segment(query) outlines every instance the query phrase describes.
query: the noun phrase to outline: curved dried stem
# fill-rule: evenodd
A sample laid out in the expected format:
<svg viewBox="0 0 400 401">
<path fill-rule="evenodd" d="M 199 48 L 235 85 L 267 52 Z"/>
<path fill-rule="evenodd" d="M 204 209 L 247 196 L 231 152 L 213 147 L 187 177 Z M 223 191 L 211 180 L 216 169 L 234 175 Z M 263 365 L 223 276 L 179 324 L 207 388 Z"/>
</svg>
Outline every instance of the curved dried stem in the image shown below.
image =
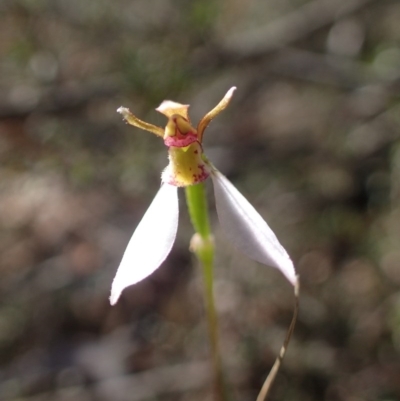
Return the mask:
<svg viewBox="0 0 400 401">
<path fill-rule="evenodd" d="M 273 366 L 264 383 L 256 400 L 257 401 L 265 401 L 267 396 L 274 381 L 276 377 L 287 349 L 296 324 L 299 308 L 299 299 L 300 285 L 299 278 L 297 275 L 297 278 L 294 289 L 294 293 L 295 299 L 293 316 L 289 327 L 283 344 Z"/>
</svg>

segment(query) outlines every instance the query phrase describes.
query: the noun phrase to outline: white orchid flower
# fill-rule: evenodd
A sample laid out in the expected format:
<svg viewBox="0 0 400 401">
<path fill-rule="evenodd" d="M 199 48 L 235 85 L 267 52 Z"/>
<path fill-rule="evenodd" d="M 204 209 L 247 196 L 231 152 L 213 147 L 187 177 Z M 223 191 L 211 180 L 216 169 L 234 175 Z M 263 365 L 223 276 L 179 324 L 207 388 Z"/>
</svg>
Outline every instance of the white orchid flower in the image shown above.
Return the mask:
<svg viewBox="0 0 400 401">
<path fill-rule="evenodd" d="M 219 172 L 208 160 L 203 153 L 202 138 L 205 129 L 213 118 L 226 108 L 236 88 L 232 87 L 216 107 L 201 119 L 196 130 L 191 124 L 188 114 L 188 106 L 171 101 L 164 101 L 156 110 L 163 114 L 169 119 L 165 129 L 142 121 L 133 115 L 127 108 L 121 107 L 117 110 L 129 124 L 151 132 L 163 138 L 169 150 L 169 164 L 162 174 L 162 185 L 129 242 L 112 284 L 110 303 L 115 304 L 125 288 L 142 280 L 155 271 L 167 257 L 174 243 L 177 231 L 179 213 L 177 188 L 201 183 L 210 176 L 213 182 L 217 212 L 221 226 L 227 237 L 236 247 L 250 258 L 263 264 L 279 269 L 295 287 L 297 279 L 295 269 L 289 256 L 268 225 L 254 208 L 226 177 Z"/>
</svg>

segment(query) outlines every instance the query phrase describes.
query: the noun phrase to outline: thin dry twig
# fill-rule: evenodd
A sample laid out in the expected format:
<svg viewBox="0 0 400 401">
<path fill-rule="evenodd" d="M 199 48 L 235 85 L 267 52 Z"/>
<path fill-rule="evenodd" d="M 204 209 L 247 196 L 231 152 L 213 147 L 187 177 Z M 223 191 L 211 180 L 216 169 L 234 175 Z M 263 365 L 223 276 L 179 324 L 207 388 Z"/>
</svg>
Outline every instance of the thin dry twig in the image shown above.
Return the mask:
<svg viewBox="0 0 400 401">
<path fill-rule="evenodd" d="M 286 353 L 290 340 L 294 330 L 297 319 L 299 308 L 299 299 L 300 285 L 299 278 L 297 275 L 297 279 L 294 291 L 295 298 L 294 303 L 294 310 L 292 319 L 289 327 L 283 344 L 273 366 L 264 383 L 261 389 L 256 401 L 262 401 L 266 400 L 266 398 L 276 377 L 280 367 L 283 359 Z"/>
</svg>

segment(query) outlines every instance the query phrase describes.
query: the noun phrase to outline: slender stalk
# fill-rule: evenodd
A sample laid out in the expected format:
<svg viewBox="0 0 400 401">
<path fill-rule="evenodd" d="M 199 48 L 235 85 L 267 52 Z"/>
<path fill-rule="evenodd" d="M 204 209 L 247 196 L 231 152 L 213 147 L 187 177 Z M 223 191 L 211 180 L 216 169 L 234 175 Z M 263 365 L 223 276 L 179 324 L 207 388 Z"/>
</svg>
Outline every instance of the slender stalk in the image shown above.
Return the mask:
<svg viewBox="0 0 400 401">
<path fill-rule="evenodd" d="M 208 215 L 208 208 L 204 184 L 200 182 L 200 184 L 185 187 L 185 191 L 187 203 L 192 224 L 193 224 L 196 233 L 197 233 L 205 240 L 209 239 L 211 232 Z"/>
<path fill-rule="evenodd" d="M 300 285 L 299 278 L 297 275 L 297 279 L 294 290 L 294 298 L 295 296 L 294 305 L 294 310 L 292 319 L 289 327 L 283 344 L 273 366 L 264 383 L 256 400 L 257 401 L 265 401 L 268 395 L 272 385 L 275 379 L 287 350 L 292 334 L 294 330 L 298 314 L 299 308 L 299 299 Z"/>
<path fill-rule="evenodd" d="M 192 223 L 196 232 L 191 241 L 191 249 L 196 255 L 202 267 L 204 287 L 205 304 L 208 323 L 208 327 L 214 374 L 214 386 L 215 396 L 217 401 L 226 401 L 226 396 L 221 358 L 219 346 L 218 324 L 213 291 L 214 283 L 213 277 L 214 261 L 214 243 L 211 232 L 208 215 L 208 209 L 204 185 L 205 184 L 201 183 L 196 185 L 190 186 L 185 188 L 187 203 Z"/>
</svg>

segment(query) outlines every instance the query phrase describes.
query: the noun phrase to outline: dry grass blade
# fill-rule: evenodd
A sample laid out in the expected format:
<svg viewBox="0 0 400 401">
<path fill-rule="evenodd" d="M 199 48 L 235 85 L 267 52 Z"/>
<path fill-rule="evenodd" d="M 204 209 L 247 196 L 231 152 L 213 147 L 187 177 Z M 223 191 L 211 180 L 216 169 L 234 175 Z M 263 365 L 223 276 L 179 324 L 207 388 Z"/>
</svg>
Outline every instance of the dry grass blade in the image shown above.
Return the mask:
<svg viewBox="0 0 400 401">
<path fill-rule="evenodd" d="M 294 289 L 295 300 L 294 305 L 294 310 L 292 319 L 288 330 L 283 344 L 273 366 L 264 383 L 261 389 L 256 401 L 265 401 L 268 395 L 272 385 L 275 379 L 287 350 L 292 334 L 294 330 L 297 319 L 299 308 L 299 299 L 300 285 L 299 278 L 297 275 L 297 280 Z"/>
</svg>

